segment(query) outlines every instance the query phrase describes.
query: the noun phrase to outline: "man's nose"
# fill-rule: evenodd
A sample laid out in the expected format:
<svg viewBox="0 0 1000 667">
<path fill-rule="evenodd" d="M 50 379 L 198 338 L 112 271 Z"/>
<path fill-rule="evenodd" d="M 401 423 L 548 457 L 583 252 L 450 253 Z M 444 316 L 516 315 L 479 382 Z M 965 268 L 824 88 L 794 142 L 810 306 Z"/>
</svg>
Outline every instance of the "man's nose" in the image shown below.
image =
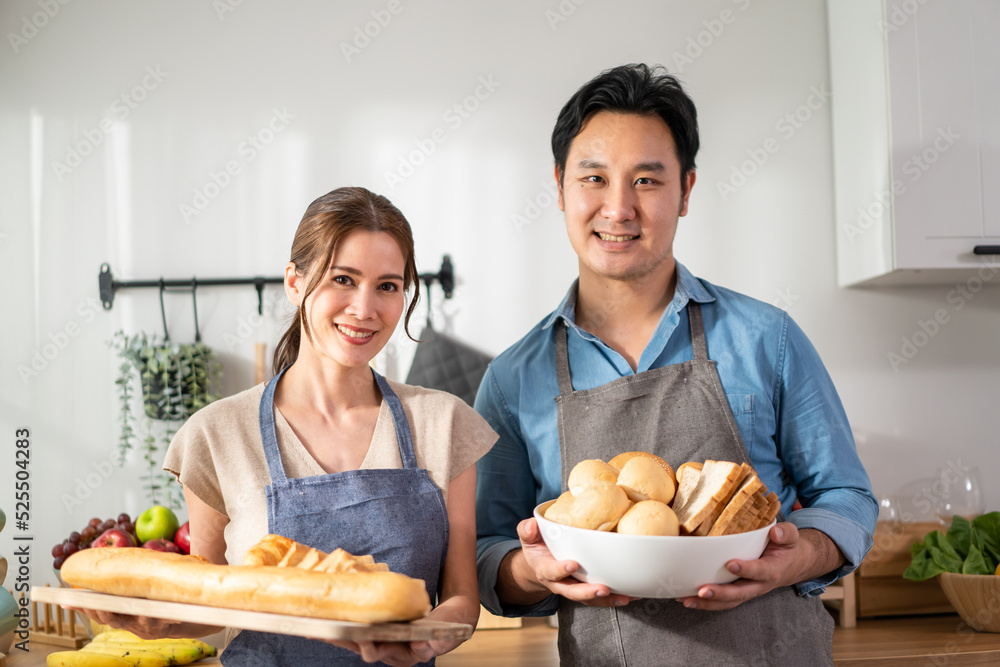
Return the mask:
<svg viewBox="0 0 1000 667">
<path fill-rule="evenodd" d="M 629 182 L 610 186 L 606 190 L 604 203 L 601 212 L 604 218 L 613 222 L 620 222 L 630 220 L 635 216 L 634 203 L 635 194 Z"/>
</svg>

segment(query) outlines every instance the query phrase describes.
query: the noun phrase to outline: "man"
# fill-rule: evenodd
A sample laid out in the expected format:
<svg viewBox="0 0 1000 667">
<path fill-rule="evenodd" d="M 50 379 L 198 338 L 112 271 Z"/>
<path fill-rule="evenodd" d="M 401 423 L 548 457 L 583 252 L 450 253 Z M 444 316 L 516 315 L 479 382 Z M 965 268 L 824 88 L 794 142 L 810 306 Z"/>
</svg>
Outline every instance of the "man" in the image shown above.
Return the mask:
<svg viewBox="0 0 1000 667">
<path fill-rule="evenodd" d="M 816 596 L 825 586 L 857 567 L 870 546 L 878 509 L 837 393 L 814 348 L 784 311 L 694 277 L 672 254 L 678 217 L 685 215 L 695 179 L 695 157 L 699 144 L 695 106 L 675 78 L 643 64 L 609 69 L 581 88 L 561 110 L 552 137 L 556 179 L 569 239 L 579 259 L 579 277 L 557 309 L 493 362 L 482 381 L 475 407 L 501 436 L 499 442 L 478 464 L 477 514 L 480 597 L 494 614 L 538 616 L 559 612 L 559 650 L 563 665 L 760 664 L 830 665 L 833 621 Z M 750 462 L 768 488 L 780 496 L 783 520 L 771 529 L 769 546 L 757 561 L 732 561 L 726 566 L 741 577 L 731 584 L 703 586 L 694 597 L 676 600 L 632 599 L 572 578 L 578 563 L 553 560 L 531 515 L 535 505 L 558 496 L 574 463 L 587 458 L 607 459 L 630 449 L 656 453 L 672 464 L 710 459 Z"/>
</svg>

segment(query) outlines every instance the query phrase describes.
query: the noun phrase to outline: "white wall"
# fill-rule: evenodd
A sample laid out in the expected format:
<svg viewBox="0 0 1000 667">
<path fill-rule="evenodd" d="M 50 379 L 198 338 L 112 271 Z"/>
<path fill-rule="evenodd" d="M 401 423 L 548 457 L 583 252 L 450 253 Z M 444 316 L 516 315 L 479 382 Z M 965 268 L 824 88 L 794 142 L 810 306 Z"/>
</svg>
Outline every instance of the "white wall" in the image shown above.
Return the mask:
<svg viewBox="0 0 1000 667">
<path fill-rule="evenodd" d="M 437 270 L 442 254 L 451 253 L 461 284 L 452 301 L 437 307 L 460 337 L 498 353 L 555 306 L 574 276 L 575 262 L 551 193 L 549 134 L 559 107 L 578 86 L 605 67 L 630 61 L 661 62 L 682 76 L 700 111 L 703 148 L 690 212 L 677 238 L 677 254 L 696 274 L 787 308 L 816 343 L 841 391 L 877 493 L 888 493 L 907 480 L 932 475 L 947 463 L 976 464 L 986 473 L 988 507 L 1000 508 L 995 400 L 1000 356 L 1000 290 L 982 290 L 958 308 L 945 300 L 949 286 L 872 291 L 836 289 L 829 102 L 816 96 L 810 117 L 792 132 L 782 119 L 829 85 L 825 4 L 818 0 L 731 0 L 652 2 L 478 2 L 393 0 L 360 3 L 284 2 L 74 2 L 7 0 L 0 8 L 0 281 L 4 304 L 0 340 L 0 505 L 13 517 L 14 428 L 31 428 L 32 480 L 31 531 L 35 536 L 34 580 L 50 581 L 48 548 L 91 516 L 144 509 L 138 460 L 115 472 L 86 498 L 86 475 L 112 454 L 116 438 L 115 363 L 105 344 L 116 329 L 160 331 L 156 290 L 120 291 L 111 312 L 96 307 L 98 266 L 108 261 L 119 279 L 280 275 L 297 221 L 311 199 L 337 186 L 356 183 L 386 194 L 407 214 L 415 230 L 420 270 Z M 281 327 L 280 291 L 269 288 L 268 319 L 247 330 L 257 304 L 252 288 L 200 289 L 199 312 L 202 335 L 223 357 L 229 393 L 252 384 L 254 341 L 274 342 Z M 942 307 L 952 316 L 907 365 L 893 370 L 886 358 Z M 781 147 L 741 188 L 723 198 L 717 185 L 769 137 Z M 179 209 L 234 159 L 242 170 L 200 212 L 186 220 Z M 167 307 L 174 340 L 193 336 L 189 298 L 170 294 Z M 384 176 L 428 140 L 435 151 L 394 189 Z M 373 12 L 392 19 L 349 61 L 341 48 L 373 23 Z M 413 348 L 401 338 L 382 368 L 403 377 Z M 282 130 L 251 158 L 240 144 L 269 125 Z M 478 90 L 482 98 L 460 123 L 453 109 Z M 22 379 L 36 352 L 52 357 L 37 374 Z M 0 554 L 13 553 L 14 524 L 0 536 Z M 144 98 L 122 119 L 121 95 Z M 97 142 L 76 167 L 67 152 Z M 61 495 L 79 495 L 80 505 L 67 511 Z M 111 133 L 101 131 L 102 119 L 117 119 Z"/>
</svg>

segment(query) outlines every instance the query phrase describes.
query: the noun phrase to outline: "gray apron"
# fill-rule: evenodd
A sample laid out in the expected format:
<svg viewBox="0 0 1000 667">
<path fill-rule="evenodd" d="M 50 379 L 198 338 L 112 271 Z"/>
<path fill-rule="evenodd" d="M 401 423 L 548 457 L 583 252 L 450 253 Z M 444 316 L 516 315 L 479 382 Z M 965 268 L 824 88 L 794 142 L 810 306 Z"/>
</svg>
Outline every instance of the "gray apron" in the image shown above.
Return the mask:
<svg viewBox="0 0 1000 667">
<path fill-rule="evenodd" d="M 591 607 L 562 598 L 559 610 L 559 652 L 562 666 L 752 665 L 832 666 L 833 620 L 818 598 L 799 597 L 792 587 L 782 587 L 726 611 L 692 610 L 673 599 L 641 599 L 618 608 Z M 750 463 L 713 361 L 709 360 L 700 304 L 690 301 L 687 308 L 693 347 L 693 360 L 631 375 L 588 390 L 574 392 L 571 382 L 565 321 L 559 319 L 556 332 L 556 364 L 560 393 L 557 397 L 563 492 L 571 468 L 582 459 L 609 459 L 624 451 L 640 450 L 657 454 L 675 467 L 686 461 L 723 460 Z"/>
<path fill-rule="evenodd" d="M 418 468 L 407 418 L 399 400 L 383 377 L 373 371 L 374 379 L 393 417 L 403 468 L 354 470 L 302 478 L 287 478 L 279 451 L 275 426 L 273 397 L 283 371 L 268 383 L 261 400 L 259 422 L 271 483 L 266 489 L 269 532 L 287 537 L 327 553 L 339 547 L 353 554 L 372 554 L 377 562 L 386 562 L 391 570 L 424 580 L 430 600 L 436 600 L 438 580 L 447 553 L 449 524 L 443 495 L 425 469 Z M 222 665 L 237 667 L 272 667 L 286 665 L 298 667 L 321 667 L 329 665 L 370 665 L 351 651 L 322 642 L 301 637 L 244 630 L 233 639 L 221 656 Z M 434 665 L 433 659 L 421 665 Z"/>
</svg>

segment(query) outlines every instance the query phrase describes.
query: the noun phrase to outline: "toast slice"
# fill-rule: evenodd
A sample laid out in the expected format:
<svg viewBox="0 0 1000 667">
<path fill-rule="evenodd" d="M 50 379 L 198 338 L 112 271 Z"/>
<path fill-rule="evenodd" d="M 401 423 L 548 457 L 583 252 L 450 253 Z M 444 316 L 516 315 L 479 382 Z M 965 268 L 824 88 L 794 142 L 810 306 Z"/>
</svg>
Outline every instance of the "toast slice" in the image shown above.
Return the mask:
<svg viewBox="0 0 1000 667">
<path fill-rule="evenodd" d="M 753 501 L 725 530 L 722 534 L 733 534 L 745 532 L 756 529 L 759 525 L 760 518 L 768 506 L 768 501 L 763 492 L 757 494 L 753 497 Z"/>
<path fill-rule="evenodd" d="M 780 500 L 775 492 L 771 492 L 766 496 L 767 506 L 762 510 L 758 516 L 758 521 L 755 527 L 750 530 L 766 526 L 776 517 L 780 510 Z"/>
<path fill-rule="evenodd" d="M 766 487 L 756 474 L 752 473 L 735 493 L 716 521 L 709 529 L 706 535 L 716 535 L 729 534 L 736 531 L 731 530 L 745 519 L 747 514 L 754 508 L 755 499 L 762 496 L 766 491 Z"/>
<path fill-rule="evenodd" d="M 679 511 L 674 510 L 682 527 L 689 535 L 715 510 L 719 503 L 723 503 L 731 496 L 741 480 L 746 474 L 742 465 L 734 462 L 707 460 L 704 464 L 696 487 L 689 501 L 682 506 Z"/>
<path fill-rule="evenodd" d="M 706 519 L 701 522 L 694 531 L 694 535 L 703 536 L 708 535 L 711 529 L 722 513 L 736 492 L 743 488 L 745 483 L 751 476 L 756 477 L 751 466 L 746 463 L 742 463 L 737 484 L 729 495 L 724 498 L 719 502 Z"/>
</svg>

